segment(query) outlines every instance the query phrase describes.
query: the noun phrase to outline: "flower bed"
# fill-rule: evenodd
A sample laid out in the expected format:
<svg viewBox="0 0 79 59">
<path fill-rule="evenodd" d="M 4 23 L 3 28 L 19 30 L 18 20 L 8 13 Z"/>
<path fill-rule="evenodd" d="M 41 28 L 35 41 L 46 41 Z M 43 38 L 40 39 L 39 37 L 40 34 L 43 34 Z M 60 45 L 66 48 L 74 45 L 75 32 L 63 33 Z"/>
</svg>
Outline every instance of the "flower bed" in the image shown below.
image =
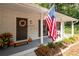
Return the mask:
<svg viewBox="0 0 79 59">
<path fill-rule="evenodd" d="M 75 35 L 75 36 L 63 39 L 63 40 L 55 43 L 51 42 L 47 42 L 49 43 L 46 45 L 42 45 L 38 47 L 35 51 L 36 55 L 39 56 L 51 56 L 58 55 L 62 55 L 61 49 L 64 49 L 70 45 L 78 41 L 79 40 L 79 36 L 77 35 Z M 59 53 L 61 54 L 58 54 Z"/>
<path fill-rule="evenodd" d="M 57 54 L 60 55 L 62 55 L 62 53 L 58 54 L 60 52 L 61 52 L 60 48 L 53 43 L 51 42 L 49 43 L 45 46 L 46 45 L 41 45 L 38 47 L 39 48 L 35 50 L 36 55 L 39 56 L 53 56 Z"/>
</svg>

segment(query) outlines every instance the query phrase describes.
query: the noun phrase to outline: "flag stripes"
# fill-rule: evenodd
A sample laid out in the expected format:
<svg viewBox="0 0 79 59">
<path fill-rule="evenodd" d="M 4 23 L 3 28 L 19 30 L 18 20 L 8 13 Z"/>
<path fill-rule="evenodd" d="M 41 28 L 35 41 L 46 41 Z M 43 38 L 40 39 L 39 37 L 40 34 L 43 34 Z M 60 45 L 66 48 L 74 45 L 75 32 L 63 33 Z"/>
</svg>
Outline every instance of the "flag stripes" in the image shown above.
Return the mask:
<svg viewBox="0 0 79 59">
<path fill-rule="evenodd" d="M 52 39 L 53 40 L 54 40 L 58 37 L 57 36 L 56 24 L 55 11 L 56 10 L 52 8 L 48 14 L 45 18 L 47 25 L 49 30 L 50 36 Z"/>
</svg>

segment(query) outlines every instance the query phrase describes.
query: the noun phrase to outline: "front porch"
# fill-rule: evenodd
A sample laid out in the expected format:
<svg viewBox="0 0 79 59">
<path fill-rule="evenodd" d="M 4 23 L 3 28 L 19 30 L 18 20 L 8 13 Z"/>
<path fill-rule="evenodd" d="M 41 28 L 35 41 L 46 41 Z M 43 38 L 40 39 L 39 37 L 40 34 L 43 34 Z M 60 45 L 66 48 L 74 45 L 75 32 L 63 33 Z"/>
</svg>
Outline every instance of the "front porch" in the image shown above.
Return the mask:
<svg viewBox="0 0 79 59">
<path fill-rule="evenodd" d="M 16 47 L 9 47 L 4 49 L 0 49 L 0 56 L 7 56 L 15 54 L 20 52 L 29 50 L 29 52 L 31 48 L 32 49 L 38 47 L 41 43 L 41 39 L 38 39 L 34 40 L 30 43 Z M 49 36 L 44 36 L 43 39 L 43 44 L 48 44 L 46 43 L 51 42 L 53 41 L 49 38 L 47 37 Z M 66 38 L 72 35 L 70 34 L 65 34 L 64 38 Z M 61 37 L 59 37 L 55 40 L 57 41 L 62 40 Z"/>
<path fill-rule="evenodd" d="M 40 39 L 36 39 L 38 40 L 33 40 L 32 42 L 25 45 L 20 46 L 16 47 L 11 47 L 4 49 L 0 49 L 0 56 L 8 56 L 19 52 L 23 52 L 22 51 L 31 49 L 35 47 L 38 47 L 40 44 Z M 44 41 L 44 45 L 45 44 L 49 42 L 51 42 L 51 40 L 47 37 L 43 37 Z"/>
</svg>

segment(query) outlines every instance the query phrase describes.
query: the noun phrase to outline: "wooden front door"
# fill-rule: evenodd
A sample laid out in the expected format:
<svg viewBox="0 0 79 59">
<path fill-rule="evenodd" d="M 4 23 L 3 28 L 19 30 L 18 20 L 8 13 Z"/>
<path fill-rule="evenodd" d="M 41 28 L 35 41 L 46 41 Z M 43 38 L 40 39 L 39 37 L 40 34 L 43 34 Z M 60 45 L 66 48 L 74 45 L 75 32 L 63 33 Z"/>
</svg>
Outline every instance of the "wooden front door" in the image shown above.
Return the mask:
<svg viewBox="0 0 79 59">
<path fill-rule="evenodd" d="M 16 39 L 17 41 L 27 39 L 27 19 L 25 18 L 16 18 Z"/>
</svg>

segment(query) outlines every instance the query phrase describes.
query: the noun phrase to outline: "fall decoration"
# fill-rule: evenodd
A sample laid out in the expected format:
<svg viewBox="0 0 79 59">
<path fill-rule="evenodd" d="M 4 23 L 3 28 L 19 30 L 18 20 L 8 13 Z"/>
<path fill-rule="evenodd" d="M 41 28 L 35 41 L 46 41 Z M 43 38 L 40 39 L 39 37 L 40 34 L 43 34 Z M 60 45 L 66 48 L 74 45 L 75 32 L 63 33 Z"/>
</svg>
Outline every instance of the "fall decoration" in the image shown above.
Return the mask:
<svg viewBox="0 0 79 59">
<path fill-rule="evenodd" d="M 32 38 L 28 38 L 28 42 L 32 42 Z"/>
</svg>

